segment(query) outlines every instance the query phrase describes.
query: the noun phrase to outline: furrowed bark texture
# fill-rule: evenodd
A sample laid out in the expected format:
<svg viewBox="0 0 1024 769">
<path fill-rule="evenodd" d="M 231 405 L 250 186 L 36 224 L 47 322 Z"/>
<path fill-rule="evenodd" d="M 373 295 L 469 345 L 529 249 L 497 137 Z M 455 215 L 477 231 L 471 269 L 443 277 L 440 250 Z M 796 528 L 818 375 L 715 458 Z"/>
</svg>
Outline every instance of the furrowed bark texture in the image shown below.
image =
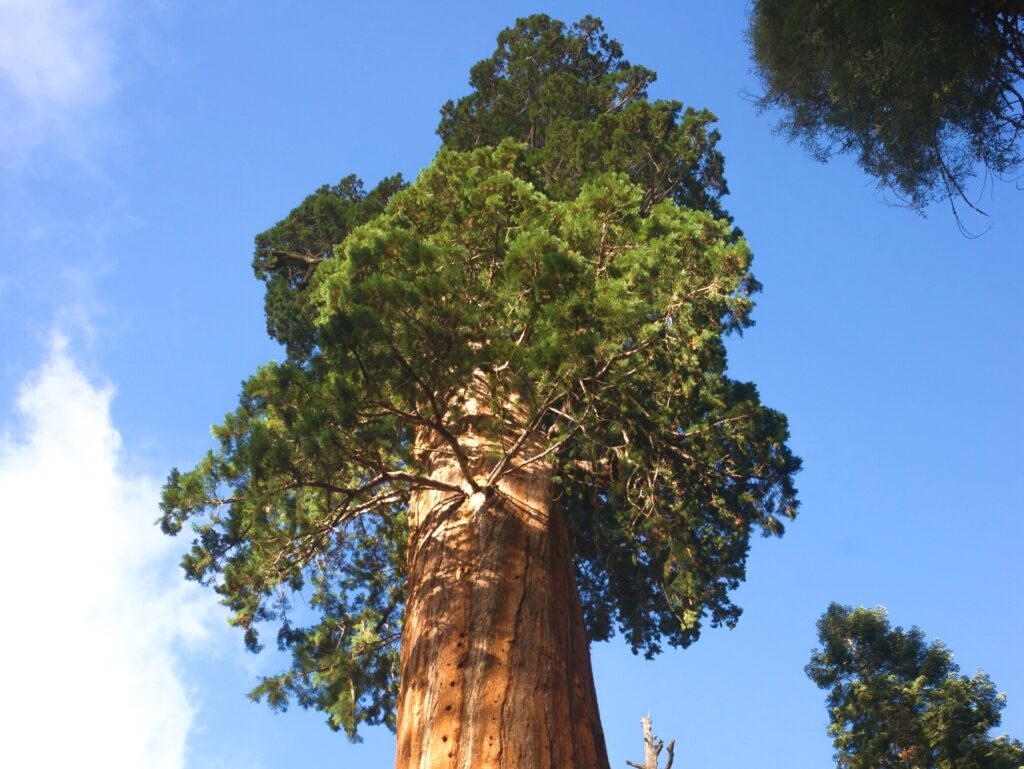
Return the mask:
<svg viewBox="0 0 1024 769">
<path fill-rule="evenodd" d="M 551 464 L 538 460 L 502 478 L 493 489 L 468 496 L 433 490 L 419 491 L 411 503 L 408 597 L 401 649 L 401 677 L 397 727 L 396 769 L 609 769 L 566 528 L 552 499 Z M 478 373 L 468 391 L 459 443 L 464 447 L 473 476 L 482 483 L 514 435 L 496 436 L 485 380 Z M 465 475 L 443 442 L 421 434 L 419 447 L 429 452 L 431 477 L 449 484 L 466 485 Z M 536 438 L 525 445 L 518 461 L 537 453 L 541 442 Z M 517 407 L 505 403 L 510 414 Z"/>
</svg>

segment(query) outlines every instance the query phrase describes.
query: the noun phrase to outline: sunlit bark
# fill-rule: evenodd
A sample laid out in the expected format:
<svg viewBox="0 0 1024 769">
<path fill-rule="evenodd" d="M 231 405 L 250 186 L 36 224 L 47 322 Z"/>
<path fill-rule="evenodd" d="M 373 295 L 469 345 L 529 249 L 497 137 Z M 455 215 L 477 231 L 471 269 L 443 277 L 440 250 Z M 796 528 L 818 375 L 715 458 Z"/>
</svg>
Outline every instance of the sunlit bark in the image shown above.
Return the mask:
<svg viewBox="0 0 1024 769">
<path fill-rule="evenodd" d="M 565 525 L 552 499 L 552 466 L 537 460 L 504 476 L 489 489 L 466 495 L 428 489 L 415 494 L 410 509 L 408 601 L 402 643 L 397 756 L 397 769 L 607 769 L 608 763 L 600 722 L 586 637 Z M 482 484 L 502 452 L 484 378 L 478 374 L 467 398 L 459 441 L 476 482 Z M 447 484 L 469 486 L 462 469 L 442 442 L 421 434 L 420 449 L 429 453 L 430 476 Z M 519 459 L 538 453 L 540 435 L 525 440 Z M 516 425 L 516 407 L 506 404 L 505 432 Z"/>
</svg>

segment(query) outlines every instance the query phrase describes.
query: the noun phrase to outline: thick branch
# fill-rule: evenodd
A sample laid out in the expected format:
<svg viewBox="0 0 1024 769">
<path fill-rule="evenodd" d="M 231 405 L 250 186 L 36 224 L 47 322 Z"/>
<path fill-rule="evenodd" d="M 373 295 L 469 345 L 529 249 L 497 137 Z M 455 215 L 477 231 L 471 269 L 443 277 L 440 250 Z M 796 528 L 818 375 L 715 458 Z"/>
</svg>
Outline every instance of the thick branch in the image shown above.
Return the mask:
<svg viewBox="0 0 1024 769">
<path fill-rule="evenodd" d="M 445 411 L 438 402 L 435 392 L 423 382 L 411 365 L 392 342 L 390 346 L 398 361 L 402 367 L 425 395 L 434 415 L 434 420 L 424 420 L 425 425 L 435 430 L 450 447 L 466 482 L 475 493 L 479 488 L 470 469 L 469 461 L 461 445 L 457 439 L 445 426 L 443 422 Z"/>
<path fill-rule="evenodd" d="M 507 470 L 512 460 L 522 447 L 530 435 L 534 434 L 539 427 L 549 409 L 562 395 L 557 388 L 552 388 L 553 392 L 545 400 L 536 411 L 533 417 L 523 429 L 510 449 L 505 451 L 488 476 L 486 483 L 489 486 L 496 482 Z"/>
</svg>

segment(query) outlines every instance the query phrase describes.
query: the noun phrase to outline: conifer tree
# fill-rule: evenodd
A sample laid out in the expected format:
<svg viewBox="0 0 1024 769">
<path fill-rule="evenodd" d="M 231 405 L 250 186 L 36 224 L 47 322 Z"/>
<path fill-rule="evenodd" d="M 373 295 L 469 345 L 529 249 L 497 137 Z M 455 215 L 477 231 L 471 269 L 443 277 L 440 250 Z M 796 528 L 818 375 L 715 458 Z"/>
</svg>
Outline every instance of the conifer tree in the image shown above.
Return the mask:
<svg viewBox="0 0 1024 769">
<path fill-rule="evenodd" d="M 1020 0 L 865 0 L 855 3 L 838 0 L 757 0 L 752 5 L 749 34 L 757 70 L 765 89 L 758 106 L 782 110 L 781 129 L 790 139 L 798 141 L 822 161 L 838 154 L 851 153 L 866 173 L 917 211 L 938 199 L 971 204 L 967 182 L 979 169 L 998 177 L 1014 177 L 1024 161 L 1021 142 L 1024 131 L 1024 3 Z"/>
<path fill-rule="evenodd" d="M 1005 700 L 988 676 L 981 671 L 970 677 L 961 675 L 950 650 L 937 640 L 927 643 L 920 628 L 891 628 L 884 609 L 853 608 L 832 603 L 817 624 L 821 648 L 815 651 L 805 672 L 820 687 L 829 691 L 828 702 L 837 766 L 841 769 L 1018 769 L 1024 765 L 1024 745 L 1004 735 L 993 739 L 988 732 L 998 725 Z"/>
<path fill-rule="evenodd" d="M 621 632 L 633 650 L 651 657 L 667 645 L 683 648 L 696 640 L 704 623 L 733 626 L 740 615 L 729 594 L 742 581 L 752 533 L 778 534 L 797 509 L 792 479 L 800 464 L 787 447 L 786 418 L 761 404 L 754 386 L 727 377 L 724 337 L 751 325 L 750 249 L 719 206 L 725 188 L 711 115 L 645 97 L 654 73 L 629 64 L 595 18 L 571 26 L 533 15 L 500 34 L 496 55 L 472 68 L 472 94 L 442 109 L 443 149 L 412 185 L 388 178 L 368 194 L 354 178 L 318 191 L 257 241 L 256 273 L 267 282 L 267 329 L 286 346 L 286 361 L 265 365 L 244 384 L 239 408 L 215 430 L 219 446 L 189 472 L 171 472 L 162 501 L 164 531 L 175 534 L 190 522 L 196 539 L 184 562 L 187 575 L 215 587 L 254 651 L 269 628 L 292 657 L 291 668 L 261 681 L 252 695 L 281 710 L 291 702 L 325 711 L 330 725 L 355 737 L 358 724 L 385 724 L 398 729 L 398 767 L 608 767 L 587 646 Z"/>
</svg>

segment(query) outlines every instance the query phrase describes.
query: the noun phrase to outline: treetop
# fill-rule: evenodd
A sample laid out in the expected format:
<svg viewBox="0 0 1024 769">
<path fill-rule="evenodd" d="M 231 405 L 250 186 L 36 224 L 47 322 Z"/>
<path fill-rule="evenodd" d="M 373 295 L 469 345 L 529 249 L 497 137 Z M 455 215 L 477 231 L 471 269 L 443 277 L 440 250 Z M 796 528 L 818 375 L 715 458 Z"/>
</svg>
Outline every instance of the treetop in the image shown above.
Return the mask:
<svg viewBox="0 0 1024 769">
<path fill-rule="evenodd" d="M 326 711 L 329 724 L 354 736 L 357 723 L 392 723 L 403 607 L 408 504 L 416 490 L 441 488 L 452 495 L 467 493 L 463 485 L 440 484 L 416 447 L 417 434 L 428 434 L 459 459 L 465 389 L 470 377 L 485 376 L 494 400 L 494 445 L 505 445 L 490 482 L 542 457 L 553 465 L 557 507 L 568 526 L 588 633 L 597 641 L 622 632 L 634 651 L 654 656 L 664 645 L 685 646 L 697 639 L 704 623 L 733 625 L 741 613 L 729 594 L 743 579 L 752 534 L 778 535 L 797 509 L 793 479 L 800 461 L 789 451 L 786 418 L 761 404 L 755 386 L 728 377 L 724 335 L 749 327 L 756 282 L 746 241 L 717 206 L 721 165 L 707 113 L 684 112 L 674 103 L 647 103 L 640 90 L 616 110 L 578 119 L 571 103 L 546 129 L 574 138 L 558 148 L 516 135 L 467 149 L 446 145 L 411 186 L 394 176 L 367 194 L 353 177 L 313 193 L 285 220 L 257 239 L 256 270 L 268 284 L 268 328 L 287 345 L 287 361 L 265 365 L 244 384 L 239 406 L 215 431 L 219 446 L 188 473 L 172 472 L 164 489 L 162 527 L 171 534 L 191 523 L 195 537 L 185 572 L 217 588 L 253 651 L 261 646 L 261 628 L 276 626 L 278 646 L 292 653 L 292 668 L 263 680 L 252 695 L 282 709 L 292 702 Z M 553 58 L 573 54 L 619 83 L 621 51 L 591 18 L 572 28 L 533 16 L 503 35 L 510 62 L 520 44 L 542 41 Z M 530 434 L 541 447 L 534 457 L 524 455 L 526 441 L 502 437 Z M 520 87 L 519 68 L 506 64 L 510 88 Z M 513 400 L 522 406 L 513 417 L 501 408 Z"/>
</svg>

